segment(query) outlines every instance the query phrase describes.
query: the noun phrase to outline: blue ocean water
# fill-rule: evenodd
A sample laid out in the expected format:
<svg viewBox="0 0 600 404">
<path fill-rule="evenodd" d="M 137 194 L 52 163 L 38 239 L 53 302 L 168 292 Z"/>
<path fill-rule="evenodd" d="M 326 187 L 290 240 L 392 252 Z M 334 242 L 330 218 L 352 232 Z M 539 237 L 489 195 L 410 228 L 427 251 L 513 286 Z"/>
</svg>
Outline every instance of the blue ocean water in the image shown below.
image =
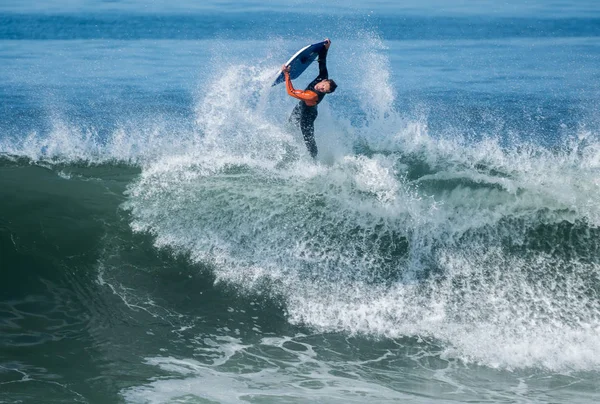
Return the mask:
<svg viewBox="0 0 600 404">
<path fill-rule="evenodd" d="M 595 1 L 402 1 L 226 1 L 54 0 L 36 2 L 0 1 L 0 402 L 14 403 L 399 402 L 599 402 L 600 358 L 600 5 Z M 315 133 L 320 157 L 312 161 L 299 134 L 285 125 L 295 103 L 281 86 L 269 87 L 280 65 L 299 48 L 327 37 L 333 39 L 328 58 L 329 71 L 340 87 L 320 104 Z M 316 76 L 316 65 L 294 84 L 303 87 Z"/>
</svg>

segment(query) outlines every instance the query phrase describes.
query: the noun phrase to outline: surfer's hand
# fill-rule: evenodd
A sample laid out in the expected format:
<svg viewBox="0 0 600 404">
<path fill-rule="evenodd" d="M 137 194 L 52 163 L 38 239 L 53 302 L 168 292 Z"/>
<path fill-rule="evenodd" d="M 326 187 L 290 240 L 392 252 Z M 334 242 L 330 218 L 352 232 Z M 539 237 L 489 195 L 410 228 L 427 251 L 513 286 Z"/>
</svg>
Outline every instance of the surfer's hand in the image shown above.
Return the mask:
<svg viewBox="0 0 600 404">
<path fill-rule="evenodd" d="M 331 40 L 328 38 L 326 38 L 324 42 L 326 43 L 324 45 L 326 49 L 330 49 L 329 48 L 331 44 Z"/>
<path fill-rule="evenodd" d="M 285 65 L 286 64 L 282 65 L 281 71 L 285 73 L 289 73 L 290 67 Z"/>
</svg>

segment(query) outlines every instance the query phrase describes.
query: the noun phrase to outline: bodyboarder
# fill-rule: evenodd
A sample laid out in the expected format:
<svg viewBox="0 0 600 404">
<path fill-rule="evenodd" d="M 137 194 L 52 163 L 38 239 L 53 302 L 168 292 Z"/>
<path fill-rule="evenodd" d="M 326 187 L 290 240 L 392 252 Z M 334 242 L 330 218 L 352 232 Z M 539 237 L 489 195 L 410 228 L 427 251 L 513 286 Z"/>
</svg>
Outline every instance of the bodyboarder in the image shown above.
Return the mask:
<svg viewBox="0 0 600 404">
<path fill-rule="evenodd" d="M 305 90 L 295 90 L 289 75 L 289 67 L 285 65 L 281 66 L 285 77 L 286 88 L 288 95 L 299 99 L 300 101 L 293 111 L 289 119 L 289 122 L 300 128 L 309 152 L 314 159 L 318 152 L 314 136 L 314 122 L 318 114 L 317 106 L 323 99 L 326 94 L 333 93 L 338 86 L 333 80 L 329 79 L 326 63 L 327 54 L 331 41 L 326 38 L 325 45 L 318 55 L 319 75 L 307 86 Z"/>
</svg>

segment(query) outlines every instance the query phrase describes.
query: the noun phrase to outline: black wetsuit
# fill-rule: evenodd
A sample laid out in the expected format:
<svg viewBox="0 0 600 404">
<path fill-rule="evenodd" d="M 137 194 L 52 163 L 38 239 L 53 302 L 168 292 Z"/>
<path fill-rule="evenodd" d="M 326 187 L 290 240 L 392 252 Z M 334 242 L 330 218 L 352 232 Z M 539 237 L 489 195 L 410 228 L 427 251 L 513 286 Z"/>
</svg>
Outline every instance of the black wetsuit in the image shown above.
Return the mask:
<svg viewBox="0 0 600 404">
<path fill-rule="evenodd" d="M 308 106 L 304 101 L 300 101 L 293 111 L 289 119 L 289 122 L 299 127 L 302 132 L 304 140 L 311 155 L 314 159 L 316 157 L 318 152 L 314 136 L 314 122 L 318 115 L 317 106 L 321 102 L 326 94 L 318 91 L 314 88 L 316 84 L 324 80 L 328 79 L 328 73 L 326 63 L 327 50 L 325 47 L 319 54 L 318 65 L 319 63 L 319 75 L 306 87 L 305 91 L 309 90 L 312 91 L 318 95 L 318 100 L 316 106 Z"/>
</svg>

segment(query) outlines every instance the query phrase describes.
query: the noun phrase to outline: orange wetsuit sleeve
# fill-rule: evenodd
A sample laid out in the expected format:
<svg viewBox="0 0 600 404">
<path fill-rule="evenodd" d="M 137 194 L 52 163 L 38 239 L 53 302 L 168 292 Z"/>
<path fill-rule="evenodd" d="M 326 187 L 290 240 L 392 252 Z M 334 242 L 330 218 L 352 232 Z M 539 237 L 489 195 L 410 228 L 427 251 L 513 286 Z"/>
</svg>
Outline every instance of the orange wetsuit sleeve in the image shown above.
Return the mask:
<svg viewBox="0 0 600 404">
<path fill-rule="evenodd" d="M 318 101 L 318 95 L 314 92 L 309 90 L 303 91 L 305 90 L 296 90 L 293 86 L 288 72 L 284 72 L 285 80 L 286 84 L 286 88 L 288 95 L 301 100 L 305 102 L 309 106 L 313 106 L 317 105 Z"/>
</svg>

